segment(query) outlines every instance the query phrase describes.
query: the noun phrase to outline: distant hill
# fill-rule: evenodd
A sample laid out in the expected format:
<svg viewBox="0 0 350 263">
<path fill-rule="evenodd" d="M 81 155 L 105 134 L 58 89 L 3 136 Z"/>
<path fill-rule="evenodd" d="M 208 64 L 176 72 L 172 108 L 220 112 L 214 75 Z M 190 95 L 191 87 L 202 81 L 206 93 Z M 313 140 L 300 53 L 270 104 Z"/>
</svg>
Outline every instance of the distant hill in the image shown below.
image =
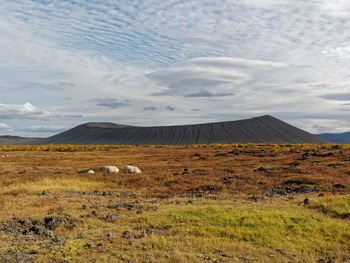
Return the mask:
<svg viewBox="0 0 350 263">
<path fill-rule="evenodd" d="M 0 145 L 11 145 L 28 144 L 34 143 L 39 140 L 36 138 L 30 138 L 15 136 L 6 135 L 4 136 L 0 136 Z"/>
<path fill-rule="evenodd" d="M 175 145 L 198 144 L 221 143 L 225 144 L 234 143 L 327 143 L 325 140 L 268 115 L 244 120 L 189 125 L 146 127 L 131 126 L 108 123 L 100 123 L 96 122 L 83 124 L 69 130 L 45 139 L 40 139 L 34 142 L 36 144 L 113 144 L 118 145 L 122 144 L 127 145 Z"/>
<path fill-rule="evenodd" d="M 322 138 L 331 142 L 338 143 L 343 143 L 347 144 L 350 143 L 350 132 L 346 132 L 344 133 L 329 133 L 319 134 L 318 136 Z"/>
</svg>

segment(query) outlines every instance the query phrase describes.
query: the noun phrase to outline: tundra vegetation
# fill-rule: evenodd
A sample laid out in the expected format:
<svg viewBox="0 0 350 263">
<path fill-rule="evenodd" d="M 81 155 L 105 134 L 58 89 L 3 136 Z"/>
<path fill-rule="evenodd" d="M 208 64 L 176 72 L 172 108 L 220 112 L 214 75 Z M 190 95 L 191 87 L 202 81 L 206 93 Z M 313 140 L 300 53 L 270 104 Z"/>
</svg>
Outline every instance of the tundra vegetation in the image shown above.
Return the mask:
<svg viewBox="0 0 350 263">
<path fill-rule="evenodd" d="M 350 262 L 350 147 L 346 145 L 285 145 L 239 144 L 225 145 L 208 145 L 171 146 L 53 145 L 31 146 L 0 146 L 0 262 L 324 262 Z M 121 169 L 118 174 L 109 174 L 104 171 L 105 165 L 114 165 Z M 131 164 L 140 168 L 143 173 L 126 173 L 126 167 Z M 87 173 L 90 169 L 96 173 Z"/>
</svg>

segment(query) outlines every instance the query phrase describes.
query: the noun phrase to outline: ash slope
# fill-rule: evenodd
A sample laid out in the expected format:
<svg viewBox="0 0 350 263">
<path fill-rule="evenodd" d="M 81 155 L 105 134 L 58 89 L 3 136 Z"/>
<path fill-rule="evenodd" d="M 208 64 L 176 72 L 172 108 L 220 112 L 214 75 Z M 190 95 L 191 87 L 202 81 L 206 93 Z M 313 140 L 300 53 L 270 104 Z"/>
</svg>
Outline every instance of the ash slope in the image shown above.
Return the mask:
<svg viewBox="0 0 350 263">
<path fill-rule="evenodd" d="M 326 143 L 327 141 L 323 139 L 288 124 L 271 116 L 266 115 L 245 120 L 191 125 L 175 126 L 143 127 L 119 125 L 108 123 L 89 123 L 81 125 L 67 131 L 51 137 L 37 141 L 36 144 L 88 144 L 141 145 L 177 145 L 198 144 L 221 143 L 225 144 L 234 143 L 291 143 L 295 144 L 300 143 Z"/>
</svg>

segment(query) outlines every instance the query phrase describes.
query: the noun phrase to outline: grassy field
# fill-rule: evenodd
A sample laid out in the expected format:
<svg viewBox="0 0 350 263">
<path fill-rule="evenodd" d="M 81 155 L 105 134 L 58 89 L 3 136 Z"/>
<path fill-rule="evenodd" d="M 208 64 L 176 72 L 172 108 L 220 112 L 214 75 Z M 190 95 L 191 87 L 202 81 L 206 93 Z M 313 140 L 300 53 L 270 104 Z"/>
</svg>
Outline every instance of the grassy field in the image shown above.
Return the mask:
<svg viewBox="0 0 350 263">
<path fill-rule="evenodd" d="M 76 146 L 72 145 L 48 146 L 0 146 L 0 262 L 218 262 L 350 262 L 350 150 L 347 145 L 235 145 L 154 146 Z M 116 165 L 122 170 L 116 175 L 105 175 L 101 166 Z M 140 174 L 128 174 L 123 171 L 128 164 L 136 165 L 144 171 Z M 89 169 L 95 170 L 96 174 L 86 174 Z"/>
</svg>

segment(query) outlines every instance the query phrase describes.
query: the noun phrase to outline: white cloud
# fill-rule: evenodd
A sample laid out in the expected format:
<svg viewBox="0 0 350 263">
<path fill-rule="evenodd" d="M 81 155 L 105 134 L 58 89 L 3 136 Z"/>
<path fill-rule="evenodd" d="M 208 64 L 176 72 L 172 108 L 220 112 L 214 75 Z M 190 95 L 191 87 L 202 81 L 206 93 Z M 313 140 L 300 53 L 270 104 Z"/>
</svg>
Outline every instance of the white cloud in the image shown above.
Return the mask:
<svg viewBox="0 0 350 263">
<path fill-rule="evenodd" d="M 41 109 L 27 102 L 28 103 L 26 103 L 22 105 L 4 104 L 0 104 L 0 119 L 30 119 L 45 118 L 50 115 L 49 114 L 48 112 Z"/>
<path fill-rule="evenodd" d="M 9 130 L 13 128 L 9 125 L 5 123 L 0 123 L 0 130 Z"/>
</svg>

